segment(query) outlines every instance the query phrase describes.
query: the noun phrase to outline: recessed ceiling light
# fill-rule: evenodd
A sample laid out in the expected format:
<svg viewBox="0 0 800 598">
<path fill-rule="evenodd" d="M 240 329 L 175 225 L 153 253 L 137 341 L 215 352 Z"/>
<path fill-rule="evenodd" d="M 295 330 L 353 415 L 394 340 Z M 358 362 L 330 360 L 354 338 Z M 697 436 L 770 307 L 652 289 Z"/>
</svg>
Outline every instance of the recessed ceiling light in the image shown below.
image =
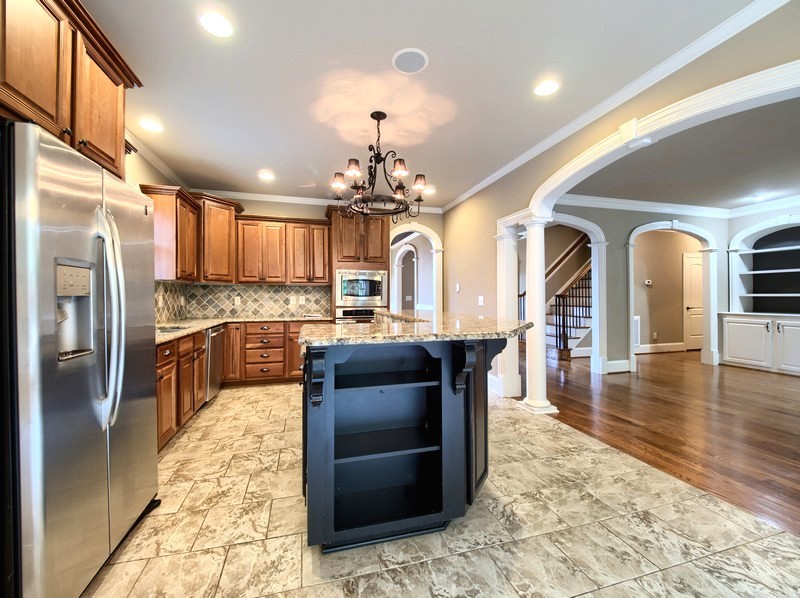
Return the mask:
<svg viewBox="0 0 800 598">
<path fill-rule="evenodd" d="M 560 83 L 554 80 L 549 79 L 540 82 L 536 85 L 534 89 L 534 93 L 539 96 L 545 96 L 550 95 L 556 92 L 560 87 Z"/>
<path fill-rule="evenodd" d="M 233 27 L 229 20 L 219 13 L 213 12 L 206 12 L 199 16 L 198 19 L 203 28 L 211 34 L 217 37 L 228 37 L 232 35 L 233 31 Z"/>
<path fill-rule="evenodd" d="M 752 197 L 753 200 L 759 202 L 763 201 L 767 199 L 767 195 L 765 194 L 757 194 Z"/>
<path fill-rule="evenodd" d="M 422 50 L 415 48 L 404 48 L 395 53 L 392 59 L 392 63 L 395 69 L 404 74 L 414 74 L 422 71 L 427 67 L 429 60 L 428 55 Z"/>
<path fill-rule="evenodd" d="M 265 169 L 258 170 L 258 176 L 261 180 L 266 182 L 270 182 L 275 180 L 275 176 L 273 172 L 269 170 Z"/>
<path fill-rule="evenodd" d="M 145 117 L 140 119 L 139 124 L 142 128 L 146 130 L 151 132 L 160 133 L 164 131 L 164 127 L 162 123 L 156 119 L 149 117 Z"/>
</svg>

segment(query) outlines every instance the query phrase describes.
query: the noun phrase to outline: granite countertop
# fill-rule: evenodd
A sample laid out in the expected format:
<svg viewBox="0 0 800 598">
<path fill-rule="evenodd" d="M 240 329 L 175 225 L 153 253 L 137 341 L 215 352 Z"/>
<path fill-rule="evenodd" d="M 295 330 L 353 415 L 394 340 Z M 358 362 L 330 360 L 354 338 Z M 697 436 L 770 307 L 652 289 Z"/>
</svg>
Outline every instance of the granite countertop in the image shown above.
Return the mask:
<svg viewBox="0 0 800 598">
<path fill-rule="evenodd" d="M 324 320 L 331 319 L 329 315 L 314 319 L 312 318 L 307 319 L 295 316 L 289 317 L 235 317 L 234 316 L 221 318 L 207 318 L 189 319 L 167 322 L 158 323 L 156 328 L 155 341 L 156 345 L 175 340 L 179 338 L 223 324 L 237 322 L 295 322 L 300 321 L 312 323 L 321 319 Z M 180 329 L 173 332 L 164 333 L 159 331 L 159 328 L 166 328 L 168 327 L 179 327 Z"/>
<path fill-rule="evenodd" d="M 477 340 L 511 338 L 532 327 L 534 323 L 515 320 L 501 320 L 473 315 L 412 311 L 406 311 L 399 313 L 380 312 L 376 314 L 376 322 L 369 324 L 346 323 L 340 324 L 310 324 L 303 327 L 300 334 L 299 343 L 306 346 L 322 346 L 360 344 L 375 344 L 438 341 Z"/>
</svg>

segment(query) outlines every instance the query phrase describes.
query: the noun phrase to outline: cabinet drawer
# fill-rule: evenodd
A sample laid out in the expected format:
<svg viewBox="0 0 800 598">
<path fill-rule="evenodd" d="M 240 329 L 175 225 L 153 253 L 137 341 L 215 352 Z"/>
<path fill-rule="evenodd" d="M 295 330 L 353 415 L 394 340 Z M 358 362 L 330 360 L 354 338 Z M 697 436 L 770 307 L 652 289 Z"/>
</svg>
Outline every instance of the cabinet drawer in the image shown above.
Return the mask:
<svg viewBox="0 0 800 598">
<path fill-rule="evenodd" d="M 204 331 L 194 333 L 193 338 L 193 347 L 195 351 L 205 348 L 206 338 L 206 332 Z"/>
<path fill-rule="evenodd" d="M 285 324 L 281 322 L 277 323 L 271 322 L 261 322 L 257 323 L 245 323 L 245 334 L 250 335 L 279 334 L 283 334 Z"/>
<path fill-rule="evenodd" d="M 299 322 L 292 322 L 288 323 L 288 329 L 290 334 L 299 333 L 302 326 L 307 323 L 313 323 L 316 321 L 305 322 L 304 320 Z"/>
<path fill-rule="evenodd" d="M 283 372 L 284 368 L 282 363 L 264 363 L 260 364 L 245 364 L 245 379 L 266 378 L 281 378 L 284 376 Z"/>
<path fill-rule="evenodd" d="M 256 335 L 248 334 L 245 338 L 245 349 L 271 348 L 276 347 L 280 348 L 284 346 L 284 335 L 282 334 L 266 334 Z"/>
<path fill-rule="evenodd" d="M 194 345 L 193 336 L 187 336 L 181 338 L 177 340 L 178 348 L 178 355 L 182 356 L 193 351 Z"/>
<path fill-rule="evenodd" d="M 172 341 L 170 342 L 164 343 L 157 346 L 156 366 L 160 366 L 174 360 L 176 355 L 177 347 L 176 341 Z"/>
<path fill-rule="evenodd" d="M 245 352 L 245 360 L 246 364 L 275 363 L 283 363 L 284 359 L 284 348 L 269 348 L 267 349 L 247 349 Z"/>
</svg>

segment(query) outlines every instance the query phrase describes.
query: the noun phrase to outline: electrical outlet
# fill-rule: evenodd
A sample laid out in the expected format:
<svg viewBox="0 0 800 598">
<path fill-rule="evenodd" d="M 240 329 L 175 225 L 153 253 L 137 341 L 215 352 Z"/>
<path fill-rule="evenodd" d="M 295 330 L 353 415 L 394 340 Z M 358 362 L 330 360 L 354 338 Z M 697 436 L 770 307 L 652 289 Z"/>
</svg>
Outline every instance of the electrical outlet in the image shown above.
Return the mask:
<svg viewBox="0 0 800 598">
<path fill-rule="evenodd" d="M 411 301 L 413 300 L 413 296 L 405 296 L 405 301 Z"/>
<path fill-rule="evenodd" d="M 295 295 L 290 295 L 289 298 L 289 305 L 292 306 L 296 305 L 296 299 L 297 299 Z"/>
<path fill-rule="evenodd" d="M 478 306 L 484 306 L 484 297 L 485 296 L 482 295 L 478 296 Z"/>
<path fill-rule="evenodd" d="M 455 289 L 456 293 L 460 293 L 460 283 L 456 283 L 455 285 Z"/>
<path fill-rule="evenodd" d="M 181 306 L 185 306 L 186 305 L 186 301 L 184 296 L 181 296 L 179 300 L 179 302 Z"/>
<path fill-rule="evenodd" d="M 300 305 L 304 305 L 306 302 L 306 298 L 304 295 L 300 295 L 298 299 L 298 304 Z"/>
<path fill-rule="evenodd" d="M 164 300 L 164 299 L 163 295 L 158 295 L 157 298 L 157 307 L 159 308 L 163 308 Z"/>
<path fill-rule="evenodd" d="M 241 296 L 239 295 L 235 295 L 234 298 L 234 306 L 240 306 L 241 302 Z"/>
<path fill-rule="evenodd" d="M 652 335 L 652 339 L 654 340 L 658 340 L 658 334 L 657 332 L 653 332 Z"/>
</svg>

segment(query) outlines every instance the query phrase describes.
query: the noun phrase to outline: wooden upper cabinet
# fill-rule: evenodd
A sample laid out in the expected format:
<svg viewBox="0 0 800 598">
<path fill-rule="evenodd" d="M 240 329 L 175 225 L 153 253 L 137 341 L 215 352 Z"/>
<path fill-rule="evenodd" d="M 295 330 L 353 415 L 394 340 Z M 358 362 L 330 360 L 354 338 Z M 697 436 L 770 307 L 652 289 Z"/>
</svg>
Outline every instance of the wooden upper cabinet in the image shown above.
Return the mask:
<svg viewBox="0 0 800 598">
<path fill-rule="evenodd" d="M 389 221 L 387 217 L 349 218 L 341 216 L 335 209 L 329 208 L 327 214 L 331 220 L 331 229 L 333 254 L 330 258 L 334 269 L 353 269 L 362 268 L 370 270 L 388 270 L 389 262 Z"/>
<path fill-rule="evenodd" d="M 238 259 L 237 278 L 239 282 L 286 283 L 286 244 L 285 233 L 286 227 L 285 223 L 260 220 L 248 220 L 242 219 L 237 221 L 238 249 Z"/>
<path fill-rule="evenodd" d="M 384 217 L 369 217 L 363 224 L 364 235 L 363 250 L 363 262 L 388 264 L 389 260 L 389 230 L 388 219 Z"/>
<path fill-rule="evenodd" d="M 179 186 L 153 185 L 140 185 L 142 192 L 154 200 L 154 234 L 155 278 L 159 280 L 178 280 L 193 281 L 198 280 L 198 243 L 200 207 L 192 196 Z"/>
<path fill-rule="evenodd" d="M 236 281 L 236 214 L 244 212 L 242 206 L 237 202 L 205 193 L 192 193 L 192 197 L 202 205 L 201 232 L 202 246 L 200 261 L 202 265 L 198 279 L 203 281 L 232 283 Z"/>
<path fill-rule="evenodd" d="M 287 247 L 287 282 L 297 284 L 330 284 L 329 225 L 288 223 L 286 227 Z"/>
<path fill-rule="evenodd" d="M 122 178 L 124 173 L 124 120 L 125 90 L 142 84 L 78 0 L 0 0 L 0 112 L 31 121 L 64 140 L 102 166 Z"/>
<path fill-rule="evenodd" d="M 73 35 L 74 31 L 65 13 L 51 0 L 0 0 L 2 5 L 1 36 L 4 51 L 0 55 L 0 101 L 21 116 L 36 122 L 53 134 L 65 140 L 71 123 L 72 59 Z"/>
</svg>

